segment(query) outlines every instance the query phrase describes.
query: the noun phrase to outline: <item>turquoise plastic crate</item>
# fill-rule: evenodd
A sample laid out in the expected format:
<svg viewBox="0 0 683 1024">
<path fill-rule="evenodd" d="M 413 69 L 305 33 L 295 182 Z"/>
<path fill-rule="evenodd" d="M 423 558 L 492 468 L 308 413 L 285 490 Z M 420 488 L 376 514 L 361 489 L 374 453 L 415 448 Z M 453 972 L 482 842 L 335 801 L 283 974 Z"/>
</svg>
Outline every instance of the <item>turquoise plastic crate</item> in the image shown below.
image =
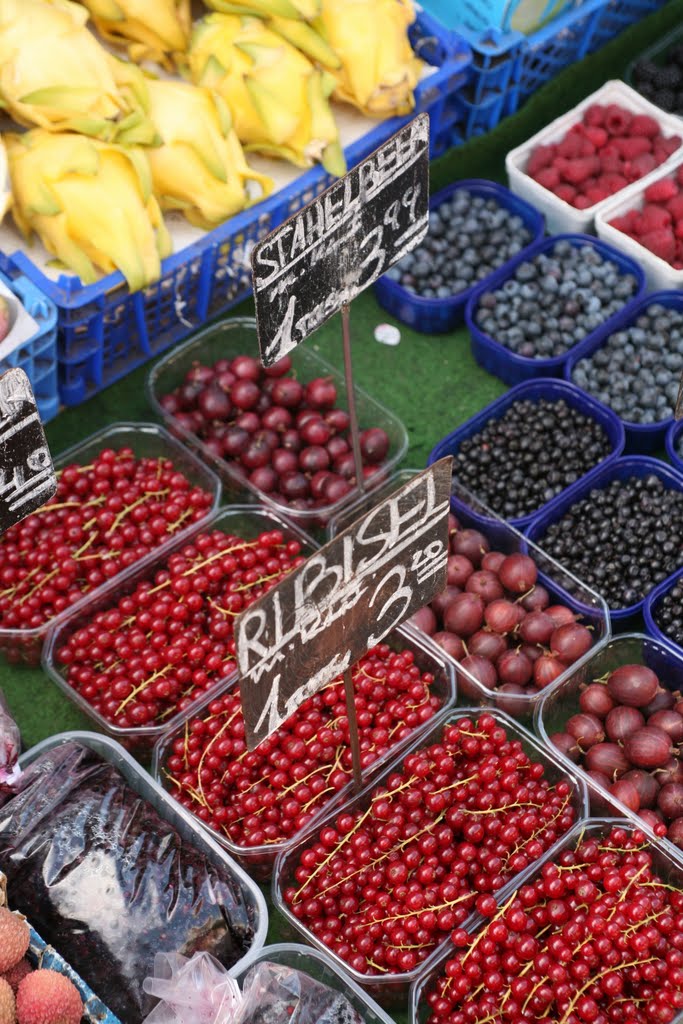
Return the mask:
<svg viewBox="0 0 683 1024">
<path fill-rule="evenodd" d="M 0 268 L 13 278 L 22 273 L 52 300 L 58 309 L 59 340 L 58 345 L 59 391 L 62 402 L 69 407 L 80 403 L 242 301 L 251 293 L 251 271 L 247 255 L 252 246 L 327 188 L 334 179 L 318 166 L 302 174 L 295 182 L 216 228 L 197 242 L 163 260 L 161 279 L 142 291 L 131 294 L 120 272 L 113 273 L 85 287 L 75 275 L 63 275 L 55 282 L 43 274 L 23 252 L 0 253 Z M 417 54 L 437 69 L 416 88 L 416 111 L 429 113 L 431 125 L 431 156 L 438 156 L 450 146 L 455 115 L 448 102 L 453 92 L 461 88 L 472 55 L 467 44 L 427 15 L 419 15 L 411 30 L 411 42 Z M 355 166 L 412 119 L 413 115 L 379 123 L 345 150 L 349 167 Z"/>
<path fill-rule="evenodd" d="M 53 302 L 44 295 L 27 277 L 21 275 L 11 280 L 0 272 L 0 281 L 14 293 L 30 316 L 36 321 L 38 328 L 35 334 L 19 346 L 4 359 L 0 360 L 0 374 L 14 367 L 24 370 L 30 380 L 41 419 L 45 424 L 58 413 L 59 406 L 57 372 L 57 310 Z"/>
<path fill-rule="evenodd" d="M 84 1014 L 83 1019 L 90 1024 L 121 1024 L 121 1020 L 108 1009 L 81 978 L 52 947 L 47 945 L 32 927 L 30 933 L 30 943 L 27 956 L 34 968 L 43 968 L 55 971 L 66 976 L 75 986 L 78 990 L 84 1005 Z"/>
</svg>

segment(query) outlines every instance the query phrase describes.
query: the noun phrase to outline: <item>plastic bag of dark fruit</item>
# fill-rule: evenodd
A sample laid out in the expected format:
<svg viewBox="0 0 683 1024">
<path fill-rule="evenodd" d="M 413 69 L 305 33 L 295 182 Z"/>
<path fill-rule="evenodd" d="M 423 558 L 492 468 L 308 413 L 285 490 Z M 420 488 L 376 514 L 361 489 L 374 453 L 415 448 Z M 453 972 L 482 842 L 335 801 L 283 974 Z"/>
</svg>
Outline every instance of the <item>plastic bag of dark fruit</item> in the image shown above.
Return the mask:
<svg viewBox="0 0 683 1024">
<path fill-rule="evenodd" d="M 304 973 L 279 964 L 265 962 L 257 965 L 246 976 L 243 987 L 243 1004 L 235 1020 L 235 1024 L 323 1024 L 363 1024 L 362 1018 L 343 995 L 316 981 Z"/>
<path fill-rule="evenodd" d="M 71 740 L 41 755 L 24 771 L 0 814 L 0 859 L 13 894 L 14 907 L 29 918 L 45 940 L 56 946 L 109 1008 L 126 1024 L 140 1024 L 145 1015 L 143 981 L 153 968 L 155 953 L 167 951 L 189 956 L 203 949 L 228 968 L 244 955 L 253 941 L 254 921 L 237 882 L 227 871 L 214 867 L 181 837 L 178 831 L 128 785 L 118 770 L 92 750 Z"/>
</svg>

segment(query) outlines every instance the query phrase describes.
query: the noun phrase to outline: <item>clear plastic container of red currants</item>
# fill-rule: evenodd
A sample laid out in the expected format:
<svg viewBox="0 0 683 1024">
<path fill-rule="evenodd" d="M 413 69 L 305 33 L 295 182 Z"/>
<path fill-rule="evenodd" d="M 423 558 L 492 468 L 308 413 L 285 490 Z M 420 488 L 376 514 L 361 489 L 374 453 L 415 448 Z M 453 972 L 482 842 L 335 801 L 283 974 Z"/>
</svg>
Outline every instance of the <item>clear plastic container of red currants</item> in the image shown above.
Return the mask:
<svg viewBox="0 0 683 1024">
<path fill-rule="evenodd" d="M 230 975 L 242 986 L 247 974 L 254 968 L 261 964 L 273 964 L 280 967 L 301 972 L 330 989 L 342 993 L 360 1017 L 364 1024 L 394 1024 L 389 1015 L 353 981 L 349 977 L 347 972 L 340 969 L 329 956 L 322 951 L 293 943 L 280 943 L 273 945 L 269 945 L 251 953 L 235 968 L 230 971 Z M 335 1018 L 334 1024 L 346 1024 L 346 1018 Z M 333 1024 L 332 1017 L 325 1015 L 324 1024 Z M 270 1024 L 270 1018 L 266 1015 L 264 1022 Z M 281 1018 L 276 1023 L 280 1024 Z"/>
<path fill-rule="evenodd" d="M 593 814 L 623 814 L 657 836 L 683 864 L 683 764 L 678 745 L 683 739 L 683 654 L 662 640 L 635 633 L 615 636 L 591 653 L 591 657 L 551 691 L 544 694 L 536 711 L 535 730 L 563 763 L 586 776 Z"/>
<path fill-rule="evenodd" d="M 260 596 L 264 585 L 284 574 L 315 549 L 315 543 L 304 533 L 272 511 L 250 506 L 234 506 L 217 512 L 170 545 L 153 561 L 132 569 L 52 629 L 43 653 L 43 669 L 59 688 L 100 730 L 134 752 L 149 754 L 156 740 L 174 727 L 179 719 L 191 706 L 236 673 L 233 621 L 237 613 Z"/>
<path fill-rule="evenodd" d="M 609 612 L 603 598 L 502 519 L 470 491 L 455 481 L 453 493 L 457 500 L 457 514 L 451 518 L 447 585 L 444 591 L 409 621 L 408 627 L 428 636 L 455 665 L 459 704 L 495 706 L 515 718 L 530 721 L 546 687 L 553 687 L 590 657 L 591 649 L 612 635 Z M 386 484 L 362 498 L 331 520 L 329 531 L 333 537 L 419 471 L 406 470 L 394 475 Z M 510 559 L 502 569 L 504 559 Z"/>
<path fill-rule="evenodd" d="M 126 576 L 135 565 L 145 565 L 188 535 L 219 506 L 222 485 L 215 474 L 164 429 L 155 424 L 121 423 L 105 428 L 60 454 L 54 461 L 58 477 L 58 492 L 48 504 L 8 530 L 0 539 L 0 652 L 11 662 L 38 663 L 48 633 L 92 601 L 117 577 Z"/>
<path fill-rule="evenodd" d="M 486 918 L 480 915 L 470 920 L 413 984 L 410 993 L 410 1024 L 451 1024 L 467 1009 L 467 1021 L 542 1020 L 587 1023 L 600 1020 L 622 1020 L 634 1024 L 681 1021 L 683 982 L 680 917 L 683 906 L 683 866 L 660 843 L 650 839 L 631 821 L 593 818 L 576 824 L 560 843 L 506 891 L 501 907 Z"/>
<path fill-rule="evenodd" d="M 359 493 L 355 481 L 355 466 L 350 440 L 344 376 L 304 344 L 267 370 L 260 364 L 255 319 L 233 317 L 198 333 L 193 339 L 176 348 L 153 367 L 147 381 L 147 396 L 156 414 L 164 420 L 168 428 L 216 471 L 223 482 L 227 501 L 253 500 L 272 508 L 310 533 L 323 532 L 328 519 Z M 408 441 L 404 426 L 394 415 L 357 387 L 355 393 L 366 487 L 379 484 L 404 457 Z"/>
<path fill-rule="evenodd" d="M 338 679 L 307 700 L 277 731 L 250 753 L 246 753 L 238 681 L 235 675 L 176 720 L 155 745 L 152 773 L 158 782 L 211 830 L 216 840 L 258 880 L 270 879 L 276 857 L 295 843 L 300 833 L 351 792 L 352 762 L 343 683 Z M 364 781 L 369 781 L 393 758 L 424 734 L 435 718 L 455 704 L 454 670 L 444 653 L 415 632 L 398 628 L 351 669 L 354 679 Z"/>
<path fill-rule="evenodd" d="M 520 725 L 496 710 L 467 708 L 443 714 L 404 757 L 394 759 L 373 783 L 310 827 L 294 846 L 277 857 L 271 898 L 292 929 L 349 973 L 353 980 L 385 1005 L 404 1004 L 409 986 L 433 964 L 453 931 L 464 926 L 476 912 L 494 913 L 523 875 L 588 812 L 585 782 Z M 488 829 L 487 822 L 496 818 L 498 825 Z"/>
</svg>

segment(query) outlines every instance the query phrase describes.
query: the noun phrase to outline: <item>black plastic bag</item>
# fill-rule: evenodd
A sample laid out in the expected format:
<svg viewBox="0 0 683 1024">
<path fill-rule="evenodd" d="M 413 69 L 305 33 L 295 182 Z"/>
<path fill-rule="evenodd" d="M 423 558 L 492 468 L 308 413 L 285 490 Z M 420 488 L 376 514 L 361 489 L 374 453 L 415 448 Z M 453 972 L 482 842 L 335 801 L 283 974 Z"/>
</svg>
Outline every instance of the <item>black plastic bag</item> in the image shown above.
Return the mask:
<svg viewBox="0 0 683 1024">
<path fill-rule="evenodd" d="M 35 761 L 24 773 L 15 788 L 16 795 L 0 810 L 0 867 L 7 875 L 14 907 L 27 915 L 43 938 L 52 943 L 124 1024 L 138 1024 L 145 1016 L 144 978 L 152 972 L 156 952 L 177 952 L 186 956 L 205 949 L 228 967 L 241 958 L 251 945 L 255 928 L 241 890 L 231 875 L 210 865 L 150 804 L 129 787 L 119 771 L 87 747 L 71 742 L 58 746 Z"/>
</svg>

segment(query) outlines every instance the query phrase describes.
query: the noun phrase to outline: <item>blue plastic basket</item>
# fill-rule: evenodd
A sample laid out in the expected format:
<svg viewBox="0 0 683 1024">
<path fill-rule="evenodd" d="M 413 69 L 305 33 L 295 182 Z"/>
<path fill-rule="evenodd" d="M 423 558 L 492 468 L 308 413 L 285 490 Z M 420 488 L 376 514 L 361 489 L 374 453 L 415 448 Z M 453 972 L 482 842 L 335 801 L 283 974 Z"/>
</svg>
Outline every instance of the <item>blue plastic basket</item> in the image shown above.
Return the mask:
<svg viewBox="0 0 683 1024">
<path fill-rule="evenodd" d="M 601 16 L 595 33 L 594 48 L 598 48 L 608 43 L 617 35 L 633 24 L 653 13 L 666 5 L 669 0 L 610 0 L 604 4 Z"/>
<path fill-rule="evenodd" d="M 678 570 L 652 590 L 644 602 L 643 614 L 647 634 L 655 639 L 671 646 L 683 656 L 683 648 L 660 629 L 654 618 L 654 611 L 660 600 L 683 578 L 683 574 Z"/>
<path fill-rule="evenodd" d="M 528 538 L 542 548 L 544 537 L 550 524 L 562 518 L 572 505 L 587 498 L 593 489 L 602 490 L 614 480 L 625 480 L 632 477 L 642 478 L 653 474 L 660 478 L 667 488 L 683 491 L 683 475 L 658 459 L 646 456 L 626 456 L 615 460 L 609 465 L 605 467 L 600 466 L 596 473 L 572 486 L 548 504 L 544 510 L 534 518 L 533 522 L 525 531 Z M 626 608 L 610 608 L 611 619 L 622 623 L 642 614 L 646 598 Z"/>
<path fill-rule="evenodd" d="M 605 258 L 615 263 L 622 273 L 634 275 L 638 284 L 636 292 L 620 311 L 609 318 L 600 326 L 599 330 L 611 330 L 614 320 L 628 309 L 645 292 L 645 276 L 641 267 L 634 261 L 610 245 L 591 236 L 579 234 L 560 234 L 543 239 L 527 249 L 475 290 L 468 301 L 466 311 L 466 323 L 471 335 L 471 346 L 476 362 L 486 370 L 509 385 L 541 377 L 562 377 L 568 360 L 572 355 L 583 352 L 594 339 L 597 332 L 592 332 L 561 356 L 550 358 L 533 359 L 518 355 L 481 331 L 475 323 L 475 315 L 481 295 L 485 292 L 495 290 L 512 277 L 520 264 L 550 250 L 558 241 L 568 241 L 576 248 L 589 245 Z"/>
<path fill-rule="evenodd" d="M 469 297 L 484 282 L 478 282 L 467 289 L 447 299 L 426 298 L 412 293 L 385 274 L 374 285 L 379 304 L 399 320 L 425 334 L 450 332 L 463 318 L 465 305 Z M 475 196 L 494 200 L 502 207 L 521 217 L 532 236 L 529 247 L 544 236 L 544 217 L 539 211 L 505 187 L 496 183 L 480 179 L 465 179 L 448 186 L 437 193 L 430 199 L 430 209 L 435 210 L 458 190 L 465 190 Z M 512 262 L 507 262 L 483 281 L 488 281 Z"/>
<path fill-rule="evenodd" d="M 55 305 L 26 277 L 22 275 L 11 280 L 0 272 L 0 281 L 16 295 L 26 311 L 37 323 L 37 332 L 0 361 L 0 374 L 13 367 L 23 369 L 30 380 L 42 422 L 46 423 L 57 414 L 59 407 L 57 379 L 57 311 Z"/>
<path fill-rule="evenodd" d="M 573 383 L 572 376 L 576 364 L 581 360 L 593 354 L 606 343 L 610 336 L 632 325 L 637 318 L 654 303 L 683 312 L 683 293 L 674 291 L 663 291 L 645 295 L 616 317 L 608 328 L 600 328 L 582 352 L 572 354 L 565 366 L 565 379 Z M 621 419 L 626 433 L 625 453 L 630 454 L 646 454 L 661 449 L 666 433 L 674 422 L 673 413 L 668 419 L 655 424 L 641 424 Z M 679 460 L 679 468 L 683 470 L 683 461 Z"/>
<path fill-rule="evenodd" d="M 478 433 L 490 420 L 499 420 L 515 402 L 527 400 L 538 402 L 543 399 L 554 401 L 564 400 L 569 406 L 576 409 L 599 423 L 607 435 L 612 449 L 610 454 L 577 482 L 585 482 L 620 456 L 624 447 L 624 430 L 619 418 L 602 404 L 588 396 L 577 387 L 564 381 L 552 379 L 540 379 L 518 385 L 493 402 L 437 443 L 428 458 L 428 466 L 448 455 L 455 455 L 463 442 Z M 490 530 L 493 522 L 468 506 L 454 494 L 451 498 L 451 507 L 456 515 L 466 512 L 484 530 Z M 527 516 L 507 519 L 510 525 L 521 531 L 531 524 L 540 513 L 550 503 L 546 503 Z"/>
<path fill-rule="evenodd" d="M 667 432 L 665 439 L 665 449 L 669 459 L 676 470 L 683 473 L 683 457 L 677 453 L 677 443 L 683 435 L 683 420 L 679 421 L 673 421 Z"/>
<path fill-rule="evenodd" d="M 72 982 L 79 992 L 84 1005 L 84 1020 L 91 1024 L 121 1024 L 119 1018 L 108 1009 L 80 977 L 52 947 L 47 945 L 32 927 L 30 933 L 30 941 L 27 957 L 32 966 L 37 969 L 42 968 L 54 971 L 64 975 Z"/>
<path fill-rule="evenodd" d="M 23 273 L 56 304 L 59 318 L 59 391 L 64 405 L 75 406 L 243 300 L 251 291 L 251 271 L 248 254 L 253 245 L 327 188 L 335 180 L 318 165 L 266 200 L 237 215 L 195 243 L 163 260 L 161 280 L 133 295 L 118 271 L 86 287 L 75 275 L 62 275 L 56 282 L 44 275 L 23 252 L 0 253 L 0 268 L 12 278 Z M 452 91 L 460 88 L 471 56 L 468 44 L 443 30 L 436 20 L 421 14 L 411 29 L 411 41 L 418 55 L 439 68 L 421 82 L 416 91 L 416 111 L 430 113 L 432 156 L 440 154 L 450 145 L 451 124 L 447 101 Z M 352 168 L 411 120 L 413 115 L 378 123 L 371 131 L 346 149 L 348 166 Z"/>
</svg>

